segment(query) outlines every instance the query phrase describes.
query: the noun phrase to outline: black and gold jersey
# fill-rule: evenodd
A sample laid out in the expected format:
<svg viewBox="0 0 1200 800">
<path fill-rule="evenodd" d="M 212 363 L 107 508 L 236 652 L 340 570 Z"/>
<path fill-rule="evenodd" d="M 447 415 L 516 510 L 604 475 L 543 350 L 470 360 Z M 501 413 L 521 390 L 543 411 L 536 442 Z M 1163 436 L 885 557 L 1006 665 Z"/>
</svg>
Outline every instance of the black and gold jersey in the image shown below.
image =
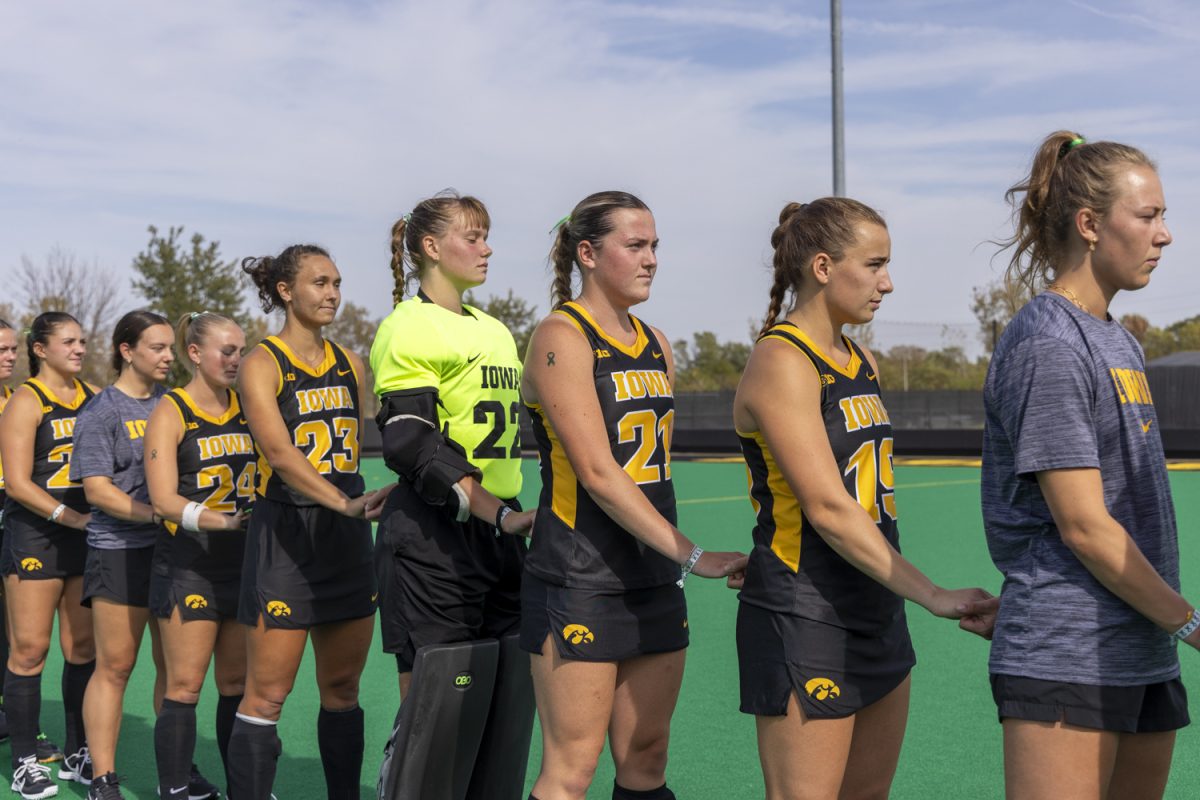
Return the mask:
<svg viewBox="0 0 1200 800">
<path fill-rule="evenodd" d="M 23 385 L 33 391 L 42 405 L 42 417 L 35 434 L 31 480 L 58 501 L 79 512 L 86 513 L 89 508 L 81 483 L 71 482 L 69 475 L 70 461 L 73 450 L 75 424 L 77 413 L 95 394 L 86 383 L 75 380 L 75 394 L 69 402 L 61 403 L 48 387 L 36 378 L 29 378 Z M 6 513 L 20 513 L 26 510 L 14 501 L 6 500 Z"/>
<path fill-rule="evenodd" d="M 539 405 L 528 404 L 539 454 L 542 485 L 538 514 L 525 567 L 536 576 L 555 585 L 609 589 L 633 589 L 667 584 L 680 579 L 680 566 L 646 545 L 613 521 L 578 483 L 556 433 Z M 673 392 L 666 370 L 665 358 L 653 333 L 638 318 L 630 317 L 638 335 L 631 347 L 609 336 L 582 306 L 569 302 L 556 311 L 571 321 L 585 335 L 594 354 L 594 381 L 613 456 L 659 512 L 674 525 L 676 518 L 675 495 L 671 479 L 669 450 L 674 414 Z"/>
<path fill-rule="evenodd" d="M 749 434 L 738 432 L 748 471 L 750 496 L 757 518 L 742 600 L 769 610 L 825 622 L 851 630 L 872 631 L 886 627 L 903 609 L 903 600 L 836 554 L 812 526 L 759 431 Z M 880 396 L 878 381 L 860 348 L 847 338 L 843 339 L 852 356 L 844 367 L 821 352 L 797 326 L 784 321 L 772 327 L 761 337 L 783 341 L 800 350 L 811 362 L 821 382 L 821 411 L 829 441 L 846 489 L 876 522 L 881 536 L 899 550 L 892 462 L 893 439 L 890 420 Z M 790 398 L 780 397 L 779 403 L 790 403 Z"/>
<path fill-rule="evenodd" d="M 183 429 L 183 437 L 177 449 L 178 495 L 220 513 L 233 514 L 251 504 L 255 498 L 257 455 L 236 391 L 229 390 L 229 405 L 225 413 L 218 417 L 211 416 L 198 407 L 184 388 L 177 388 L 166 394 L 165 398 L 178 413 Z M 173 535 L 177 530 L 177 526 L 169 521 L 164 524 Z"/>
<path fill-rule="evenodd" d="M 355 497 L 363 493 L 365 483 L 359 472 L 359 461 L 361 410 L 358 406 L 359 378 L 344 349 L 325 339 L 325 359 L 315 368 L 309 367 L 279 337 L 271 336 L 260 343 L 274 358 L 278 371 L 277 400 L 282 419 L 292 435 L 293 443 L 321 475 L 348 496 Z M 281 477 L 275 474 L 264 456 L 260 453 L 258 463 L 258 495 L 272 500 L 298 506 L 316 505 L 313 501 L 288 487 Z"/>
</svg>

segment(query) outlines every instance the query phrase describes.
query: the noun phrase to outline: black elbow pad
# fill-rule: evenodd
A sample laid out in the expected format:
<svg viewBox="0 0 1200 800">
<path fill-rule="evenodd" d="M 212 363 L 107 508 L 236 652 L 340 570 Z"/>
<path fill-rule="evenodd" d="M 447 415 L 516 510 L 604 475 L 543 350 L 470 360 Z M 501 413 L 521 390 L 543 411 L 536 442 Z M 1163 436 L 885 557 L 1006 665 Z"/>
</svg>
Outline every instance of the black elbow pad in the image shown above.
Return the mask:
<svg viewBox="0 0 1200 800">
<path fill-rule="evenodd" d="M 401 477 L 409 481 L 424 501 L 432 505 L 453 505 L 457 514 L 461 501 L 454 485 L 468 474 L 481 480 L 483 474 L 467 460 L 465 450 L 457 443 L 443 436 L 439 424 L 436 391 L 430 388 L 391 393 L 381 397 L 381 408 L 376 419 L 381 431 L 385 463 Z"/>
</svg>

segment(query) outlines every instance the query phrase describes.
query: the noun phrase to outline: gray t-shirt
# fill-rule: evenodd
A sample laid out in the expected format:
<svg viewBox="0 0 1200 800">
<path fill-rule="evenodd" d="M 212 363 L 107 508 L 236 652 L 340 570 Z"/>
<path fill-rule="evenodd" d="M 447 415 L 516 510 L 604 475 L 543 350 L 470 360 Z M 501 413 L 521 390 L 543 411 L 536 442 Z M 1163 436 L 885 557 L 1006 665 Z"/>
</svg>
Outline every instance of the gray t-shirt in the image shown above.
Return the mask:
<svg viewBox="0 0 1200 800">
<path fill-rule="evenodd" d="M 143 449 L 146 421 L 166 390 L 157 384 L 151 397 L 144 399 L 132 398 L 112 385 L 104 389 L 79 412 L 74 431 L 74 447 L 70 467 L 70 479 L 77 482 L 87 477 L 108 476 L 115 486 L 137 501 L 149 504 L 149 498 L 143 463 Z M 112 517 L 93 506 L 91 520 L 87 527 L 87 542 L 90 547 L 109 550 L 141 548 L 155 544 L 159 526 L 148 523 L 134 523 Z"/>
<path fill-rule="evenodd" d="M 982 479 L 982 509 L 991 558 L 1005 576 L 990 660 L 991 673 L 1095 685 L 1127 686 L 1159 682 L 1179 676 L 1175 640 L 1100 584 L 1064 544 L 1036 480 L 1036 472 L 1068 468 L 1099 468 L 1106 507 L 1168 584 L 1179 590 L 1179 574 L 1176 526 L 1158 423 L 1146 380 L 1143 351 L 1118 321 L 1100 321 L 1056 293 L 1043 293 L 1026 305 L 1006 328 L 994 354 L 984 388 L 986 415 Z"/>
</svg>

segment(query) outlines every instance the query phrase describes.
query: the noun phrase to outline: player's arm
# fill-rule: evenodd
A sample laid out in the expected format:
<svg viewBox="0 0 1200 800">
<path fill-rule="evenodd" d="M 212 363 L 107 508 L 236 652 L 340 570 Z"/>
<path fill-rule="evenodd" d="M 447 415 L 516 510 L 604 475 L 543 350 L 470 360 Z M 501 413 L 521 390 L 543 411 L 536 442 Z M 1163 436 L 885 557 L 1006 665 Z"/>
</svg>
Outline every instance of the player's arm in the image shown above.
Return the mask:
<svg viewBox="0 0 1200 800">
<path fill-rule="evenodd" d="M 182 525 L 183 512 L 191 501 L 178 493 L 178 448 L 183 439 L 184 431 L 182 420 L 174 402 L 164 398 L 155 408 L 148 420 L 144 444 L 145 459 L 144 464 L 148 488 L 153 510 L 158 517 Z M 222 530 L 241 528 L 241 515 L 229 515 L 205 508 L 199 516 L 199 527 L 203 530 Z"/>
<path fill-rule="evenodd" d="M 379 418 L 383 442 L 383 456 L 388 467 L 414 487 L 421 499 L 430 505 L 447 507 L 461 523 L 472 515 L 493 523 L 503 503 L 483 487 L 480 481 L 482 474 L 467 458 L 461 446 L 443 436 L 437 409 L 438 395 L 435 387 L 419 387 L 383 394 Z M 501 523 L 505 533 L 522 533 L 532 524 L 533 511 L 509 513 Z"/>
<path fill-rule="evenodd" d="M 1172 634 L 1189 621 L 1194 608 L 1159 575 L 1121 524 L 1107 512 L 1100 470 L 1091 468 L 1049 470 L 1037 473 L 1037 480 L 1064 543 L 1099 582 L 1160 628 Z M 1184 640 L 1200 650 L 1200 628 Z"/>
<path fill-rule="evenodd" d="M 278 366 L 273 356 L 263 347 L 256 347 L 241 363 L 238 381 L 238 391 L 249 427 L 256 444 L 273 470 L 293 489 L 316 503 L 348 516 L 357 517 L 363 515 L 365 506 L 371 495 L 352 499 L 323 477 L 293 442 L 293 438 L 279 411 L 276 398 L 276 388 L 279 384 Z"/>
<path fill-rule="evenodd" d="M 820 411 L 821 386 L 817 370 L 805 354 L 786 342 L 767 339 L 756 344 L 737 392 L 741 414 L 734 420 L 742 431 L 760 431 L 808 520 L 831 548 L 862 572 L 904 598 L 918 604 L 938 616 L 959 618 L 961 604 L 988 596 L 980 589 L 948 590 L 940 588 L 880 536 L 877 525 L 859 502 L 846 491 Z"/>
<path fill-rule="evenodd" d="M 578 481 L 608 516 L 630 534 L 676 563 L 683 565 L 688 561 L 696 545 L 658 512 L 612 455 L 593 377 L 593 354 L 585 337 L 564 316 L 555 314 L 543 321 L 535 331 L 528 348 L 522 384 L 524 397 L 531 402 L 537 402 L 555 430 Z M 746 557 L 739 553 L 718 553 L 705 551 L 692 570 L 705 577 L 723 577 L 744 570 Z"/>
<path fill-rule="evenodd" d="M 359 424 L 355 446 L 355 452 L 361 454 L 362 450 L 362 426 L 364 422 L 363 414 L 368 392 L 366 387 L 365 366 L 361 358 L 354 352 L 342 349 L 350 363 L 353 370 L 357 389 L 356 406 Z M 378 489 L 366 492 L 367 500 L 364 506 L 364 516 L 372 520 L 377 519 L 382 511 L 385 499 L 396 484 L 392 483 Z"/>
<path fill-rule="evenodd" d="M 7 495 L 39 517 L 48 518 L 61 503 L 32 480 L 34 447 L 37 429 L 43 416 L 41 401 L 32 390 L 22 385 L 9 399 L 0 418 L 0 460 L 3 464 Z M 66 507 L 57 520 L 61 525 L 80 530 L 84 529 L 90 516 Z"/>
</svg>

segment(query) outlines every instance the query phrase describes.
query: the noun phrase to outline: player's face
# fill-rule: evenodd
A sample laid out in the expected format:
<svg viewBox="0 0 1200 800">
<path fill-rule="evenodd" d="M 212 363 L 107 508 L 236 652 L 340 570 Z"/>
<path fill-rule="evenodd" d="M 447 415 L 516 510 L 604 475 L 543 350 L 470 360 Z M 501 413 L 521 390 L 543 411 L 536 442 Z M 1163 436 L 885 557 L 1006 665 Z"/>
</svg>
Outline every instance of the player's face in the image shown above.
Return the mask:
<svg viewBox="0 0 1200 800">
<path fill-rule="evenodd" d="M 1092 255 L 1093 270 L 1101 284 L 1111 291 L 1140 289 L 1149 282 L 1151 272 L 1156 268 L 1163 249 L 1173 241 L 1165 222 L 1165 202 L 1161 181 L 1154 170 L 1145 166 L 1129 166 L 1114 178 L 1120 190 L 1110 213 L 1097 225 L 1096 248 Z"/>
<path fill-rule="evenodd" d="M 189 346 L 189 357 L 196 366 L 198 372 L 212 385 L 228 388 L 236 382 L 243 351 L 245 347 L 245 337 L 240 327 L 234 324 L 224 324 L 212 329 L 201 343 Z"/>
<path fill-rule="evenodd" d="M 487 277 L 488 261 L 493 252 L 487 241 L 489 230 L 467 219 L 460 213 L 447 232 L 437 240 L 438 264 L 443 275 L 461 292 L 484 283 Z"/>
<path fill-rule="evenodd" d="M 317 255 L 308 255 L 303 257 L 294 282 L 280 294 L 287 303 L 289 314 L 306 324 L 319 327 L 332 323 L 340 306 L 341 298 L 341 280 L 340 271 L 328 257 Z"/>
<path fill-rule="evenodd" d="M 600 249 L 594 252 L 595 267 L 591 275 L 603 288 L 607 295 L 629 306 L 649 300 L 651 284 L 657 269 L 656 251 L 659 243 L 653 216 L 649 211 L 641 209 L 618 209 L 612 213 L 613 229 L 602 239 Z"/>
<path fill-rule="evenodd" d="M 885 295 L 894 291 L 888 270 L 890 259 L 890 237 L 886 228 L 872 223 L 859 223 L 856 227 L 856 242 L 846 249 L 842 259 L 833 265 L 827 290 L 831 301 L 831 315 L 844 324 L 861 324 L 872 320 Z"/>
<path fill-rule="evenodd" d="M 127 368 L 149 381 L 160 382 L 168 377 L 171 365 L 175 359 L 174 348 L 174 333 L 171 327 L 165 324 L 156 324 L 148 327 L 142 332 L 134 346 L 122 345 L 121 351 L 129 366 Z"/>
<path fill-rule="evenodd" d="M 34 343 L 34 354 L 43 360 L 44 365 L 65 376 L 74 376 L 82 370 L 83 358 L 86 353 L 86 341 L 78 324 L 73 322 L 65 322 L 57 325 L 48 336 L 45 343 Z"/>
<path fill-rule="evenodd" d="M 17 358 L 17 335 L 15 330 L 10 328 L 0 329 L 0 381 L 4 381 L 11 377 Z"/>
</svg>

